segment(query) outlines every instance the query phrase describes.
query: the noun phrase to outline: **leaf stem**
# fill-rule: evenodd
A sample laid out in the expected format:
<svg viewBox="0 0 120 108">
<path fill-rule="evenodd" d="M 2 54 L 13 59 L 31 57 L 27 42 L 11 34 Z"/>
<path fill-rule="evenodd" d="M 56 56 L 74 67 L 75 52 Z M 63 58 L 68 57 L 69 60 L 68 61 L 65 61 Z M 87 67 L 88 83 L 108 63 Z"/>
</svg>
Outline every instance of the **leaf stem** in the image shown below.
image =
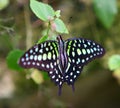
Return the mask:
<svg viewBox="0 0 120 108">
<path fill-rule="evenodd" d="M 46 35 L 48 36 L 50 30 L 51 24 L 49 20 L 48 25 L 47 34 Z"/>
</svg>

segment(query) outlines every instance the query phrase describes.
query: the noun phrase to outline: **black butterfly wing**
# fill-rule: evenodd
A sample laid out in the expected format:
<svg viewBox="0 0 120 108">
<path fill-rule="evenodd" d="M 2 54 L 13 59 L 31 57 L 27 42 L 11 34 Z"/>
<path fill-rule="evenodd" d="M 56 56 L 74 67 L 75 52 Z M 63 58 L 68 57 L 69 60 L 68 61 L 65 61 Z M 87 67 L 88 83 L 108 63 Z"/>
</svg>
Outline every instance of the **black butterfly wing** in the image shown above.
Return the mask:
<svg viewBox="0 0 120 108">
<path fill-rule="evenodd" d="M 59 68 L 58 65 L 58 45 L 56 41 L 47 41 L 39 44 L 37 44 L 24 53 L 24 55 L 20 58 L 19 63 L 19 65 L 23 67 L 24 68 L 36 68 L 40 70 L 47 71 L 50 77 L 56 84 L 57 85 L 61 86 L 63 82 L 62 81 L 63 78 Z"/>
<path fill-rule="evenodd" d="M 58 46 L 56 42 L 54 41 L 47 41 L 40 44 L 37 44 L 35 45 L 27 51 L 26 51 L 24 55 L 20 58 L 19 63 L 22 67 L 27 68 L 35 68 L 46 71 L 51 71 L 49 70 L 53 69 L 56 64 L 57 58 L 58 58 L 58 54 L 57 50 L 58 52 L 58 47 L 56 46 Z"/>
<path fill-rule="evenodd" d="M 103 56 L 105 52 L 104 48 L 100 45 L 96 43 L 93 41 L 81 38 L 77 38 L 75 39 L 69 39 L 65 41 L 66 45 L 66 49 L 69 61 L 77 66 L 82 66 L 86 64 L 95 58 Z"/>
<path fill-rule="evenodd" d="M 66 81 L 68 85 L 74 85 L 74 83 L 76 79 L 80 74 L 83 68 L 83 66 L 76 66 L 75 64 L 68 62 L 68 65 L 65 72 L 65 81 Z"/>
<path fill-rule="evenodd" d="M 76 79 L 80 74 L 82 70 L 84 65 L 85 65 L 92 60 L 97 57 L 102 57 L 100 56 L 104 55 L 105 51 L 103 47 L 100 45 L 90 40 L 88 40 L 80 38 L 75 38 L 77 39 L 69 39 L 65 41 L 67 55 L 68 57 L 68 65 L 65 72 L 65 76 L 66 82 L 70 85 L 74 85 L 74 82 Z"/>
<path fill-rule="evenodd" d="M 63 75 L 61 71 L 59 63 L 58 62 L 56 66 L 53 70 L 49 71 L 49 75 L 51 79 L 55 84 L 59 86 L 59 90 L 58 93 L 60 96 L 61 92 L 62 85 L 64 82 L 64 80 Z"/>
</svg>

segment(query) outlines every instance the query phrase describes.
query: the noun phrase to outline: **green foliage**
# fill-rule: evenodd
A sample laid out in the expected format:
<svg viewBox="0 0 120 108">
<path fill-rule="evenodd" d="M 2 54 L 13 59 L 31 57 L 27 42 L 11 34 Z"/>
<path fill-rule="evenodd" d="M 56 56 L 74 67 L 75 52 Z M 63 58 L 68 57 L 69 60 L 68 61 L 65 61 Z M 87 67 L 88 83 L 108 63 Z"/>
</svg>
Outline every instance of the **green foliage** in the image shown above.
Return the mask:
<svg viewBox="0 0 120 108">
<path fill-rule="evenodd" d="M 56 18 L 54 22 L 55 23 L 55 27 L 56 31 L 60 33 L 64 33 L 68 34 L 68 31 L 64 24 L 62 20 L 58 18 Z"/>
<path fill-rule="evenodd" d="M 48 29 L 46 33 L 48 33 L 44 36 L 49 36 L 50 29 L 51 30 L 56 30 L 54 31 L 60 33 L 64 33 L 68 34 L 68 31 L 65 25 L 61 19 L 59 18 L 60 16 L 60 10 L 54 11 L 52 7 L 50 5 L 42 3 L 43 2 L 39 2 L 35 0 L 30 0 L 30 7 L 35 15 L 40 19 L 43 20 L 43 21 L 48 23 Z M 41 39 L 45 41 L 45 38 L 41 37 L 44 39 Z"/>
<path fill-rule="evenodd" d="M 94 8 L 96 15 L 101 22 L 105 28 L 110 28 L 112 25 L 115 18 L 115 16 L 117 13 L 117 9 L 116 0 L 93 0 Z"/>
<path fill-rule="evenodd" d="M 48 39 L 48 35 L 44 35 L 46 36 L 43 36 L 39 39 L 38 44 L 47 40 Z"/>
<path fill-rule="evenodd" d="M 0 0 L 0 10 L 2 10 L 8 6 L 9 4 L 9 0 Z"/>
<path fill-rule="evenodd" d="M 35 0 L 30 0 L 30 7 L 34 13 L 37 17 L 44 21 L 49 21 L 47 20 L 53 19 L 54 15 L 55 15 L 54 12 L 53 8 L 47 4 L 45 4 L 41 2 L 39 2 Z"/>
<path fill-rule="evenodd" d="M 7 59 L 7 64 L 9 68 L 17 71 L 22 71 L 24 69 L 22 68 L 18 65 L 18 61 L 21 56 L 23 55 L 24 51 L 16 49 L 17 50 L 13 50 L 8 54 Z"/>
<path fill-rule="evenodd" d="M 120 55 L 114 55 L 110 57 L 108 63 L 109 69 L 111 70 L 115 70 L 120 68 Z"/>
<path fill-rule="evenodd" d="M 62 11 L 58 10 L 55 12 L 55 15 L 58 19 L 60 16 L 60 12 Z"/>
<path fill-rule="evenodd" d="M 48 73 L 47 73 L 43 71 L 42 72 L 43 78 L 44 80 L 48 80 L 49 78 Z"/>
</svg>

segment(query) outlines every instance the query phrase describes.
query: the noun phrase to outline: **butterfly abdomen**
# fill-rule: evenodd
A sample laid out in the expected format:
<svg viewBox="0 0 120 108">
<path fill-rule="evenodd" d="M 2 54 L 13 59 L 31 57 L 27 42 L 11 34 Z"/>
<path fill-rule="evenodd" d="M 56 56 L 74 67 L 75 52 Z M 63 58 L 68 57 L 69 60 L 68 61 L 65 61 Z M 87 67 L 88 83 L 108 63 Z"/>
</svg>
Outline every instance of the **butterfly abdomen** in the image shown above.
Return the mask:
<svg viewBox="0 0 120 108">
<path fill-rule="evenodd" d="M 63 76 L 65 72 L 65 70 L 66 68 L 68 63 L 68 59 L 66 51 L 65 47 L 66 49 L 65 45 L 64 41 L 63 41 L 61 36 L 60 36 L 56 39 L 58 40 L 58 44 L 59 58 L 59 63 L 61 64 L 59 64 L 61 68 Z"/>
</svg>

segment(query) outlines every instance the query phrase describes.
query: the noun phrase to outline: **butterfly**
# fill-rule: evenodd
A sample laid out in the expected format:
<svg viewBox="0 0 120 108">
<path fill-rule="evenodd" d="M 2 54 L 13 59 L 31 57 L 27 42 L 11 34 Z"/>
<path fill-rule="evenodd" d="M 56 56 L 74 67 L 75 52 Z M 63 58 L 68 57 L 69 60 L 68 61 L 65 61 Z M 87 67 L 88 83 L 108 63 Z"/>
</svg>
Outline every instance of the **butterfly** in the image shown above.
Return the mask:
<svg viewBox="0 0 120 108">
<path fill-rule="evenodd" d="M 76 38 L 68 39 L 64 41 L 60 35 L 58 37 L 57 35 L 57 40 L 49 40 L 35 45 L 27 51 L 24 54 L 19 60 L 19 65 L 24 68 L 35 68 L 48 72 L 49 75 L 51 79 L 59 88 L 59 94 L 61 94 L 61 89 L 64 82 L 65 82 L 69 85 L 72 86 L 73 91 L 74 89 L 74 84 L 76 80 L 80 74 L 83 68 L 87 63 L 96 58 L 99 57 L 103 56 L 105 53 L 105 51 L 103 47 L 95 42 L 91 40 L 80 38 Z"/>
</svg>

